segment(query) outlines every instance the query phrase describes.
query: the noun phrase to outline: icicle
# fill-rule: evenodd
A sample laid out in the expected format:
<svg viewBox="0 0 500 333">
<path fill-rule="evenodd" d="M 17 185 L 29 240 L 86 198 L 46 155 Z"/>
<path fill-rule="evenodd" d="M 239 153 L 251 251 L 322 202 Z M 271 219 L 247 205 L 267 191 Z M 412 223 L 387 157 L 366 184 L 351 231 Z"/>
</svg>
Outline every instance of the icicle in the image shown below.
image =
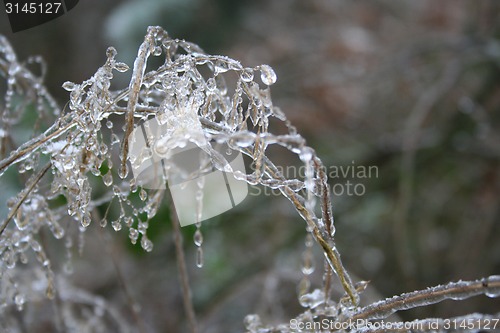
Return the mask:
<svg viewBox="0 0 500 333">
<path fill-rule="evenodd" d="M 302 255 L 303 261 L 302 270 L 303 274 L 307 276 L 311 275 L 314 271 L 315 270 L 313 254 L 312 249 L 312 236 L 309 232 L 306 237 L 306 242 L 305 240 L 306 248 Z"/>
<path fill-rule="evenodd" d="M 203 243 L 203 236 L 201 230 L 201 225 L 203 209 L 203 199 L 204 177 L 197 178 L 197 183 L 198 189 L 196 193 L 196 222 L 197 220 L 196 226 L 196 230 L 193 237 L 194 243 L 197 248 L 196 255 L 196 266 L 200 268 L 204 266 L 204 258 L 202 245 Z M 203 163 L 204 156 L 200 156 L 200 159 L 202 159 L 201 163 Z"/>
<path fill-rule="evenodd" d="M 145 201 L 147 198 L 147 193 L 144 188 L 142 188 L 139 193 L 139 196 L 142 201 Z"/>
<path fill-rule="evenodd" d="M 203 236 L 201 230 L 201 223 L 199 222 L 197 223 L 196 224 L 196 230 L 193 237 L 194 243 L 197 248 L 196 255 L 196 266 L 200 268 L 204 266 L 203 250 L 202 246 L 203 242 Z"/>
<path fill-rule="evenodd" d="M 66 261 L 64 264 L 63 269 L 65 273 L 69 275 L 73 273 L 72 253 L 72 250 L 73 242 L 71 238 L 72 237 L 67 237 L 65 241 Z"/>
<path fill-rule="evenodd" d="M 204 264 L 204 256 L 202 247 L 198 247 L 196 253 L 196 265 L 198 268 L 202 268 Z"/>
<path fill-rule="evenodd" d="M 309 276 L 313 273 L 315 268 L 314 265 L 314 261 L 312 249 L 313 243 L 312 235 L 308 232 L 305 239 L 305 248 L 302 255 L 303 260 L 301 270 L 304 275 L 297 288 L 299 301 L 302 304 L 301 300 L 303 296 L 309 293 L 310 283 Z"/>
<path fill-rule="evenodd" d="M 309 147 L 303 147 L 300 154 L 300 158 L 305 164 L 305 180 L 304 184 L 307 192 L 306 208 L 314 213 L 314 208 L 316 203 L 316 199 L 314 193 L 315 189 L 314 172 L 314 168 L 312 159 L 315 152 Z"/>
</svg>

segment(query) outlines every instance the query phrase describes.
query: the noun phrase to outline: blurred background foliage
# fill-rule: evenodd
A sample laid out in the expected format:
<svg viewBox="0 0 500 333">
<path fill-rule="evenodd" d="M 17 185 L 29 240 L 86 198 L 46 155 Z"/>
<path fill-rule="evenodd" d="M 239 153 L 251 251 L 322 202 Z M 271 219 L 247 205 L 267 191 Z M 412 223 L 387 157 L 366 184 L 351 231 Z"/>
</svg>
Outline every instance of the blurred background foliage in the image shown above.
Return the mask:
<svg viewBox="0 0 500 333">
<path fill-rule="evenodd" d="M 131 65 L 148 25 L 161 25 L 173 36 L 197 43 L 209 53 L 228 55 L 251 67 L 265 62 L 274 68 L 279 78 L 272 91 L 274 104 L 280 106 L 331 171 L 340 166 L 377 167 L 377 177 L 332 177 L 330 185 L 345 189 L 347 180 L 365 190 L 364 195 L 333 195 L 338 246 L 348 270 L 359 279 L 372 280 L 362 302 L 459 279 L 472 279 L 500 273 L 500 3 L 494 0 L 390 1 L 287 0 L 273 1 L 187 0 L 107 1 L 85 0 L 65 16 L 34 29 L 12 34 L 5 14 L 1 14 L 0 31 L 11 41 L 20 59 L 41 54 L 49 68 L 44 82 L 63 107 L 69 95 L 60 87 L 65 80 L 80 82 L 90 77 L 105 60 L 106 46 L 116 46 L 119 59 Z M 302 311 L 296 297 L 305 233 L 304 223 L 285 199 L 258 193 L 254 188 L 249 197 L 235 209 L 203 223 L 205 267 L 197 270 L 194 263 L 193 226 L 182 229 L 195 306 L 203 332 L 242 332 L 244 315 L 256 312 L 267 322 L 284 322 Z M 130 320 L 142 321 L 148 332 L 185 332 L 185 323 L 176 265 L 169 206 L 166 201 L 147 232 L 156 248 L 147 256 L 140 247 L 131 245 L 125 232 L 100 229 L 98 221 L 88 230 L 83 255 L 74 254 L 71 280 L 77 285 L 103 296 L 124 313 L 130 313 L 131 298 L 141 305 L 141 318 Z M 479 297 L 460 303 L 447 302 L 402 313 L 405 319 L 459 315 L 471 312 L 499 312 L 500 301 Z M 324 263 L 318 250 L 314 283 L 320 287 Z M 130 74 L 116 77 L 116 88 L 125 87 Z M 283 156 L 283 166 L 296 164 Z M 51 257 L 61 256 L 57 244 Z"/>
</svg>

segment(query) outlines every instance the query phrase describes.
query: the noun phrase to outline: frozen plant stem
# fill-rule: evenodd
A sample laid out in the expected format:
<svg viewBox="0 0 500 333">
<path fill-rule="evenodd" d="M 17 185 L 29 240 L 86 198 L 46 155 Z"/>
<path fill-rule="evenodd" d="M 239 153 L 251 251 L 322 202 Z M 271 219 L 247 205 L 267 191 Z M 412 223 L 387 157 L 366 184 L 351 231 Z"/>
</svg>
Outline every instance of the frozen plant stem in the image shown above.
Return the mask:
<svg viewBox="0 0 500 333">
<path fill-rule="evenodd" d="M 126 128 L 122 143 L 121 174 L 125 178 L 127 174 L 127 164 L 129 148 L 129 139 L 134 127 L 134 116 L 138 101 L 141 87 L 146 67 L 147 60 L 151 52 L 154 42 L 154 34 L 157 33 L 157 29 L 153 27 L 149 27 L 143 43 L 141 45 L 139 49 L 137 58 L 134 62 L 132 77 L 129 87 L 129 92 L 126 117 Z"/>
<path fill-rule="evenodd" d="M 6 105 L 1 109 L 0 153 L 9 155 L 0 162 L 0 177 L 12 166 L 29 178 L 20 193 L 8 201 L 10 211 L 0 225 L 0 266 L 5 277 L 19 272 L 16 263 L 26 250 L 34 253 L 50 284 L 46 296 L 53 295 L 53 273 L 45 250 L 46 244 L 35 241 L 43 228 L 48 228 L 57 240 L 66 237 L 68 251 L 72 248 L 72 239 L 67 226 L 79 223 L 79 240 L 82 245 L 84 233 L 92 221 L 90 213 L 100 206 L 113 203 L 119 210 L 118 218 L 110 223 L 116 232 L 126 227 L 133 245 L 139 240 L 143 249 L 149 252 L 154 248 L 147 236 L 148 224 L 157 214 L 163 194 L 162 190 L 147 193 L 144 189 L 147 184 L 127 175 L 129 162 L 134 172 L 154 152 L 140 143 L 142 150 L 137 154 L 130 150 L 138 141 L 130 137 L 138 126 L 155 118 L 162 130 L 149 138 L 156 147 L 167 151 L 188 140 L 193 141 L 209 154 L 216 168 L 229 174 L 237 180 L 278 190 L 289 200 L 306 224 L 309 244 L 318 243 L 325 257 L 324 287 L 304 294 L 309 301 L 300 303 L 307 309 L 296 318 L 302 321 L 310 321 L 323 316 L 343 323 L 360 319 L 373 320 L 387 317 L 396 312 L 439 302 L 446 299 L 460 300 L 479 294 L 500 297 L 500 276 L 492 276 L 483 280 L 451 283 L 386 299 L 361 308 L 359 304 L 363 284 L 355 285 L 343 265 L 334 240 L 335 231 L 328 180 L 323 163 L 278 107 L 273 106 L 270 87 L 278 79 L 270 66 L 243 67 L 238 61 L 227 57 L 207 54 L 195 44 L 172 38 L 160 27 L 150 27 L 139 49 L 128 86 L 116 91 L 110 90 L 114 73 L 127 71 L 129 65 L 116 61 L 116 49 L 109 47 L 105 64 L 89 79 L 79 84 L 67 82 L 62 86 L 70 93 L 67 112 L 61 112 L 38 80 L 19 62 L 5 39 L 0 37 L 0 75 L 7 80 Z M 198 324 L 194 309 L 180 228 L 172 201 L 170 208 L 178 269 L 187 325 L 191 333 L 198 333 Z M 30 102 L 45 115 L 54 114 L 45 132 L 16 147 L 11 132 Z M 306 175 L 288 179 L 276 166 L 270 148 L 275 145 L 297 155 L 306 167 Z M 407 129 L 418 129 L 437 98 L 455 80 L 460 71 L 451 64 L 443 81 L 443 86 L 423 99 Z M 22 307 L 27 296 L 30 302 L 37 302 L 37 296 L 20 294 L 17 282 L 0 278 L 0 314 L 11 305 Z M 253 170 L 235 170 L 223 155 L 214 149 L 215 144 L 226 144 L 233 151 L 247 155 L 252 160 Z M 263 326 L 256 316 L 250 316 L 253 320 L 245 320 L 250 333 L 294 332 L 285 324 L 276 329 Z M 345 294 L 338 302 L 329 299 L 333 273 L 337 274 Z M 404 145 L 408 156 L 401 169 L 411 171 L 417 142 L 410 138 Z M 71 299 L 61 297 L 61 315 L 82 312 L 71 304 Z M 162 56 L 162 65 L 146 72 L 148 59 Z M 271 131 L 276 121 L 289 130 L 279 135 Z M 123 132 L 113 125 L 113 118 L 121 116 L 125 124 Z M 231 84 L 236 74 L 236 85 L 228 87 L 225 78 L 226 72 L 231 72 Z M 112 252 L 110 252 L 119 280 L 125 282 Z M 94 187 L 108 190 L 96 201 Z M 94 319 L 109 330 L 105 316 Z M 145 330 L 144 324 L 138 320 L 132 330 Z M 195 244 L 201 246 L 202 240 L 200 232 L 195 238 Z M 53 200 L 62 196 L 66 199 L 59 205 Z M 100 225 L 105 227 L 108 221 L 106 213 Z M 100 177 L 105 187 L 94 186 Z M 120 161 L 118 167 L 113 162 L 116 154 Z M 106 308 L 112 317 L 117 317 L 111 308 Z M 47 184 L 40 181 L 48 174 Z M 55 295 L 64 295 L 64 284 L 60 292 Z M 138 191 L 140 201 L 133 199 Z M 39 162 L 50 160 L 46 166 Z"/>
<path fill-rule="evenodd" d="M 454 282 L 443 285 L 403 294 L 369 305 L 361 309 L 349 319 L 354 322 L 359 319 L 381 319 L 386 318 L 392 314 L 399 311 L 428 305 L 438 303 L 446 299 L 461 300 L 474 296 L 484 294 L 494 297 L 500 296 L 500 276 L 489 276 L 491 277 L 473 281 L 464 281 Z"/>
<path fill-rule="evenodd" d="M 191 333 L 197 333 L 198 329 L 196 317 L 193 304 L 191 291 L 183 247 L 183 241 L 176 212 L 171 198 L 170 200 L 170 217 L 174 232 L 173 236 L 175 245 L 179 279 L 181 284 L 184 307 L 188 323 Z"/>
<path fill-rule="evenodd" d="M 50 163 L 44 166 L 35 177 L 31 180 L 31 184 L 21 192 L 21 196 L 16 203 L 10 210 L 8 215 L 6 219 L 5 219 L 0 227 L 0 237 L 4 231 L 7 226 L 19 209 L 20 207 L 30 194 L 37 185 L 38 183 L 50 168 Z"/>
<path fill-rule="evenodd" d="M 110 246 L 110 242 L 107 242 L 105 238 L 109 237 L 109 235 L 105 234 L 102 228 L 99 231 L 99 236 L 102 244 L 104 244 L 106 251 L 110 258 L 112 263 L 118 280 L 127 300 L 128 305 L 131 312 L 134 320 L 138 327 L 140 333 L 146 333 L 146 326 L 143 318 L 140 312 L 141 311 L 128 286 L 118 260 L 114 249 Z M 101 216 L 97 209 L 93 209 L 92 214 L 94 220 L 99 221 L 101 220 Z"/>
</svg>

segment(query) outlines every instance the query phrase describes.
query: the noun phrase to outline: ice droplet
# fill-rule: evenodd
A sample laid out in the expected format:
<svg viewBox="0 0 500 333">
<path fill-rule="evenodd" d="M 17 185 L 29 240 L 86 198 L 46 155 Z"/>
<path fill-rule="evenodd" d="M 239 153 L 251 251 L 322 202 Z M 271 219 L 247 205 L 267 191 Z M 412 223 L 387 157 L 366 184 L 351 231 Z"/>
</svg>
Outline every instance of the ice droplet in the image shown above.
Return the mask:
<svg viewBox="0 0 500 333">
<path fill-rule="evenodd" d="M 216 75 L 220 73 L 224 73 L 228 71 L 229 69 L 228 63 L 224 61 L 220 60 L 217 60 L 215 63 L 215 73 Z"/>
<path fill-rule="evenodd" d="M 314 272 L 315 268 L 314 263 L 314 259 L 311 251 L 307 251 L 306 249 L 303 254 L 303 264 L 301 269 L 304 275 L 310 275 Z"/>
<path fill-rule="evenodd" d="M 209 78 L 207 81 L 207 89 L 212 92 L 216 90 L 217 86 L 216 88 L 216 82 L 214 78 Z"/>
<path fill-rule="evenodd" d="M 151 240 L 150 240 L 144 235 L 141 239 L 141 246 L 145 251 L 150 252 L 151 252 L 153 248 L 153 244 Z"/>
<path fill-rule="evenodd" d="M 91 217 L 87 214 L 85 214 L 82 219 L 81 221 L 81 225 L 86 228 L 87 227 L 90 225 L 91 221 Z"/>
<path fill-rule="evenodd" d="M 22 311 L 23 310 L 24 302 L 25 304 L 25 299 L 24 295 L 21 294 L 17 294 L 14 299 L 15 304 L 18 311 Z"/>
<path fill-rule="evenodd" d="M 129 231 L 129 237 L 131 241 L 132 244 L 136 244 L 137 240 L 139 236 L 139 232 L 135 229 L 134 228 L 130 228 Z"/>
<path fill-rule="evenodd" d="M 139 196 L 142 201 L 145 201 L 147 198 L 147 191 L 146 193 L 145 189 L 142 188 L 139 193 Z"/>
<path fill-rule="evenodd" d="M 104 175 L 102 177 L 103 181 L 106 186 L 111 186 L 113 179 L 111 171 L 109 171 Z"/>
<path fill-rule="evenodd" d="M 198 268 L 202 268 L 204 264 L 204 258 L 203 249 L 200 247 L 197 248 L 196 257 L 196 265 Z"/>
<path fill-rule="evenodd" d="M 70 81 L 67 81 L 63 83 L 62 88 L 66 90 L 67 91 L 71 91 L 69 92 L 76 90 L 78 87 L 78 85 Z"/>
<path fill-rule="evenodd" d="M 128 175 L 129 169 L 128 164 L 124 164 L 119 170 L 118 174 L 121 179 L 125 179 Z"/>
<path fill-rule="evenodd" d="M 114 67 L 118 72 L 127 72 L 125 71 L 129 70 L 129 66 L 125 63 L 121 62 L 117 62 Z"/>
<path fill-rule="evenodd" d="M 242 81 L 246 82 L 250 82 L 253 80 L 254 76 L 254 70 L 251 68 L 246 68 L 241 72 L 240 76 Z"/>
<path fill-rule="evenodd" d="M 108 47 L 106 51 L 106 54 L 108 58 L 114 58 L 117 54 L 117 50 L 113 47 Z"/>
<path fill-rule="evenodd" d="M 121 222 L 120 224 L 120 220 L 116 220 L 111 222 L 112 226 L 115 231 L 120 231 L 122 227 Z"/>
<path fill-rule="evenodd" d="M 277 79 L 277 77 L 273 69 L 268 65 L 261 65 L 260 67 L 261 75 L 261 79 L 263 83 L 269 86 L 275 83 Z"/>
<path fill-rule="evenodd" d="M 262 323 L 260 317 L 256 314 L 250 314 L 246 316 L 245 315 L 244 322 L 245 328 L 249 330 L 251 332 L 256 332 L 262 325 Z"/>
<path fill-rule="evenodd" d="M 107 120 L 106 125 L 107 128 L 109 129 L 113 128 L 113 122 L 112 122 L 109 120 Z"/>
<path fill-rule="evenodd" d="M 202 233 L 200 229 L 197 229 L 194 235 L 194 242 L 197 247 L 201 246 L 203 242 L 203 237 Z"/>
<path fill-rule="evenodd" d="M 485 292 L 486 296 L 493 298 L 500 297 L 500 275 L 494 275 L 496 276 L 491 276 L 487 278 L 485 282 L 483 284 L 487 285 L 489 289 Z M 493 284 L 496 286 L 491 286 L 489 285 Z"/>
<path fill-rule="evenodd" d="M 130 228 L 133 224 L 134 221 L 132 217 L 128 216 L 124 219 L 124 221 L 126 226 Z"/>
<path fill-rule="evenodd" d="M 305 294 L 301 296 L 299 300 L 300 304 L 304 307 L 307 307 L 312 309 L 316 307 L 325 302 L 324 292 L 322 290 L 316 289 L 311 293 Z"/>
</svg>

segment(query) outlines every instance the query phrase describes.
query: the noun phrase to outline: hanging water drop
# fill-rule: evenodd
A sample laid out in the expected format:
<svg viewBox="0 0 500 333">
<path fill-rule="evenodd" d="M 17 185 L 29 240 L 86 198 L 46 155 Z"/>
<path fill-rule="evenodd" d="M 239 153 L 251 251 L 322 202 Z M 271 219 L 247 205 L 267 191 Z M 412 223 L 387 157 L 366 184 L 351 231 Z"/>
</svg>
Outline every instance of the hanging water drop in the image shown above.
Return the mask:
<svg viewBox="0 0 500 333">
<path fill-rule="evenodd" d="M 16 294 L 14 298 L 14 301 L 16 305 L 16 307 L 18 311 L 22 311 L 23 310 L 24 302 L 25 304 L 25 299 L 24 295 L 20 294 Z"/>
<path fill-rule="evenodd" d="M 112 185 L 113 181 L 113 179 L 111 171 L 109 170 L 106 174 L 102 176 L 103 182 L 108 187 Z"/>
<path fill-rule="evenodd" d="M 139 235 L 139 233 L 137 229 L 131 228 L 129 230 L 129 237 L 131 241 L 131 243 L 135 245 L 138 239 Z"/>
<path fill-rule="evenodd" d="M 217 86 L 216 88 L 216 82 L 214 78 L 209 78 L 207 81 L 207 89 L 212 92 L 216 90 Z"/>
<path fill-rule="evenodd" d="M 124 218 L 125 225 L 130 228 L 133 224 L 133 220 L 134 221 L 132 217 L 128 216 Z"/>
<path fill-rule="evenodd" d="M 89 226 L 91 222 L 91 218 L 90 215 L 86 214 L 85 214 L 82 219 L 81 221 L 81 225 L 86 228 L 87 227 Z"/>
<path fill-rule="evenodd" d="M 115 144 L 119 143 L 120 141 L 119 137 L 114 133 L 111 136 L 111 143 L 112 145 Z"/>
<path fill-rule="evenodd" d="M 196 265 L 198 268 L 202 268 L 204 264 L 204 258 L 203 249 L 200 247 L 198 247 L 196 253 Z"/>
<path fill-rule="evenodd" d="M 314 260 L 313 256 L 312 251 L 304 251 L 303 255 L 303 259 L 302 272 L 304 275 L 310 275 L 314 272 L 315 268 L 314 264 Z"/>
<path fill-rule="evenodd" d="M 116 220 L 111 222 L 112 226 L 115 231 L 120 231 L 122 227 L 121 222 L 120 224 L 120 220 Z"/>
<path fill-rule="evenodd" d="M 214 71 L 215 75 L 217 75 L 220 73 L 224 73 L 228 71 L 229 69 L 228 63 L 226 61 L 218 60 L 215 62 L 215 66 Z"/>
<path fill-rule="evenodd" d="M 145 201 L 147 198 L 147 193 L 145 189 L 143 188 L 142 187 L 139 193 L 139 196 L 142 201 Z"/>
<path fill-rule="evenodd" d="M 263 83 L 269 86 L 275 83 L 277 79 L 277 77 L 274 71 L 270 66 L 266 65 L 261 65 L 260 67 L 261 75 L 261 79 Z"/>
<path fill-rule="evenodd" d="M 194 235 L 194 242 L 197 247 L 200 247 L 202 245 L 203 241 L 203 237 L 202 233 L 200 229 L 197 229 Z"/>
<path fill-rule="evenodd" d="M 71 91 L 69 92 L 76 90 L 78 87 L 78 85 L 72 82 L 68 81 L 65 81 L 62 86 L 66 91 Z"/>
<path fill-rule="evenodd" d="M 149 240 L 144 234 L 141 239 L 141 247 L 147 252 L 151 252 L 153 248 L 153 244 L 151 240 Z"/>
<path fill-rule="evenodd" d="M 121 62 L 117 62 L 114 66 L 114 70 L 115 69 L 119 72 L 127 72 L 125 71 L 129 70 L 129 66 L 125 63 Z"/>
<path fill-rule="evenodd" d="M 114 58 L 117 54 L 117 50 L 113 47 L 108 47 L 106 51 L 106 54 L 109 59 L 110 59 Z"/>
<path fill-rule="evenodd" d="M 130 190 L 133 194 L 134 193 L 137 191 L 137 187 L 135 178 L 132 178 L 129 183 L 130 185 Z"/>
<path fill-rule="evenodd" d="M 323 291 L 318 289 L 316 289 L 312 292 L 307 294 L 302 295 L 299 300 L 300 304 L 304 307 L 310 308 L 312 309 L 317 307 L 325 302 L 325 296 Z"/>
<path fill-rule="evenodd" d="M 246 82 L 250 82 L 253 80 L 254 76 L 254 70 L 251 68 L 246 68 L 240 73 L 240 77 L 242 81 Z"/>
</svg>

